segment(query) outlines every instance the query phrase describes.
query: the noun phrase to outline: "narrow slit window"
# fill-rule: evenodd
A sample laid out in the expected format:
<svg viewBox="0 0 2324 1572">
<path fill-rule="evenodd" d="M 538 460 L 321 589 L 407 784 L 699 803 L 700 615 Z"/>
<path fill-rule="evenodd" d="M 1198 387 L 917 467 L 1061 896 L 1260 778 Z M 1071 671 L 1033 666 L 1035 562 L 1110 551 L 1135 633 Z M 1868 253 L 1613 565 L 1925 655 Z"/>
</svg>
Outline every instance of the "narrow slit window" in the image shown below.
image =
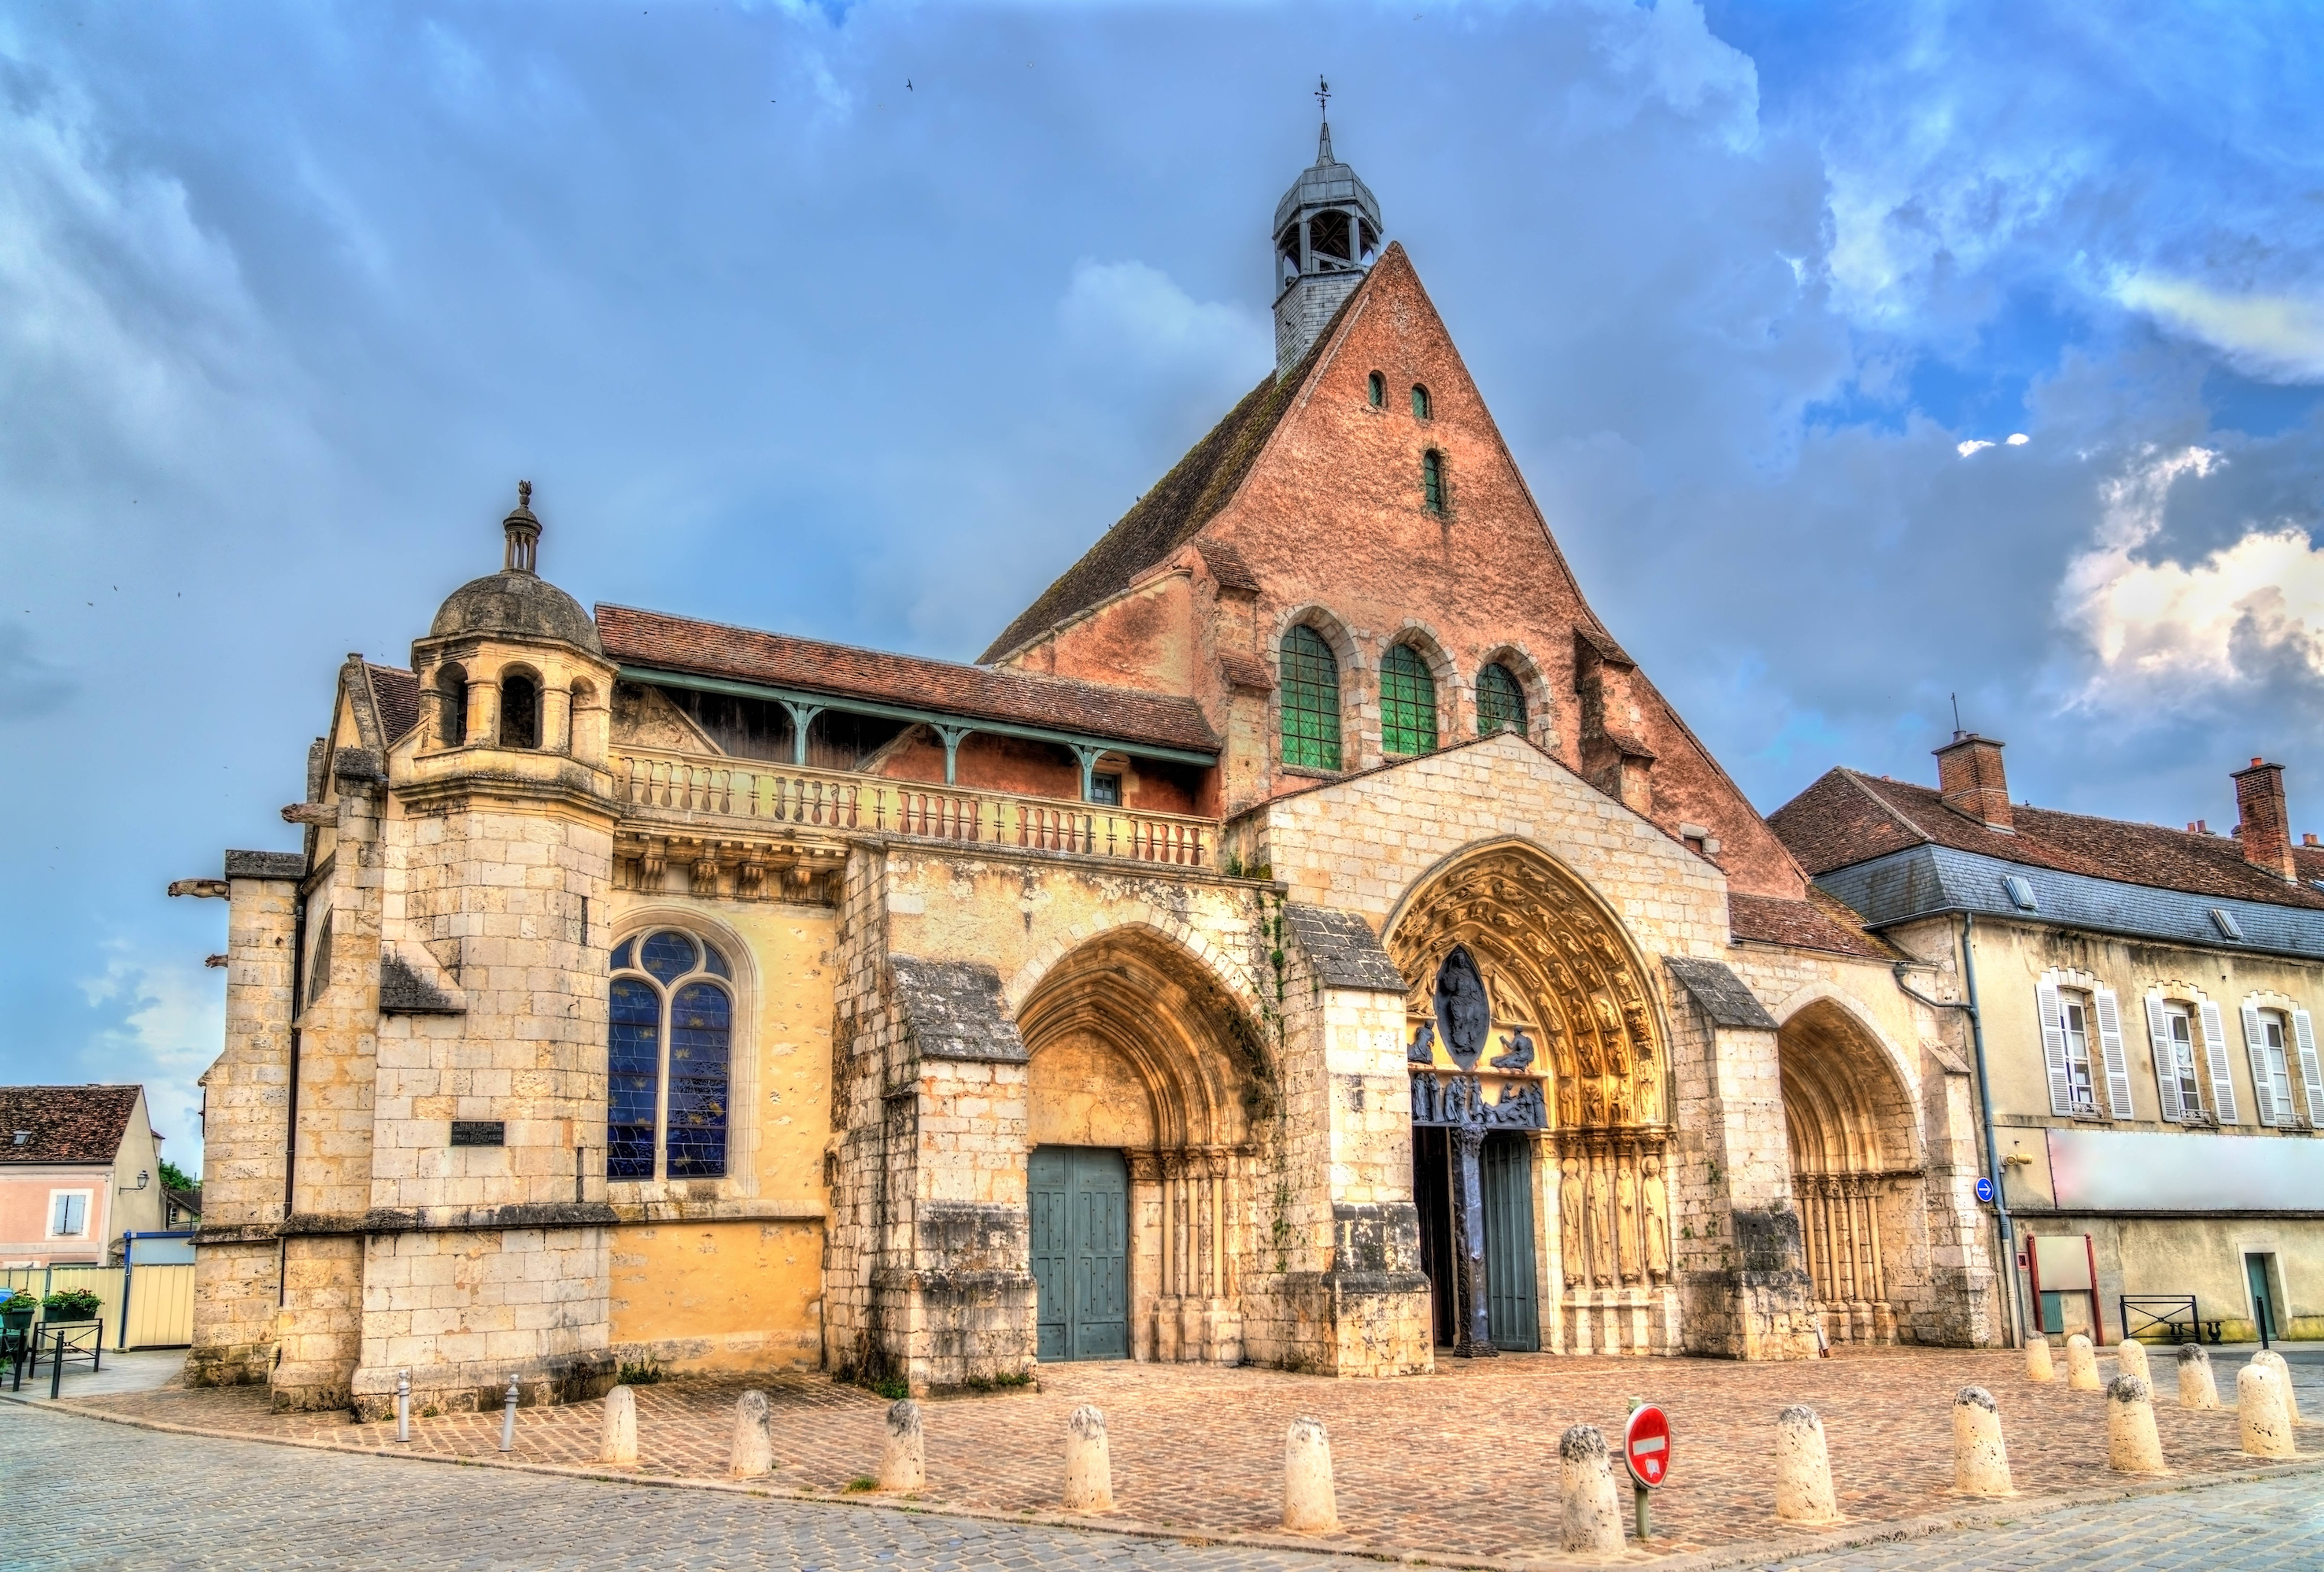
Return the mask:
<svg viewBox="0 0 2324 1572">
<path fill-rule="evenodd" d="M 1382 751 L 1392 755 L 1413 756 L 1434 751 L 1438 738 L 1434 682 L 1420 653 L 1408 645 L 1397 645 L 1388 652 L 1382 667 L 1381 704 L 1383 725 Z"/>
<path fill-rule="evenodd" d="M 1528 729 L 1527 707 L 1521 684 L 1508 667 L 1498 662 L 1488 664 L 1480 672 L 1477 686 L 1477 728 L 1480 735 L 1489 735 L 1508 728 L 1525 735 Z"/>
<path fill-rule="evenodd" d="M 1383 375 L 1378 372 L 1372 372 L 1368 378 L 1367 390 L 1368 401 L 1371 408 L 1378 409 L 1383 408 L 1385 403 L 1385 384 Z"/>
<path fill-rule="evenodd" d="M 437 685 L 440 710 L 439 733 L 444 747 L 464 746 L 466 740 L 466 715 L 468 698 L 468 682 L 463 669 L 455 663 L 439 669 Z"/>
<path fill-rule="evenodd" d="M 1296 625 L 1286 634 L 1280 652 L 1282 759 L 1286 765 L 1336 771 L 1342 767 L 1340 686 L 1336 660 L 1327 643 L 1312 628 Z"/>
<path fill-rule="evenodd" d="M 1430 513 L 1441 514 L 1445 511 L 1445 493 L 1443 458 L 1437 450 L 1430 449 L 1425 452 L 1422 458 L 1421 474 L 1425 506 Z"/>
</svg>

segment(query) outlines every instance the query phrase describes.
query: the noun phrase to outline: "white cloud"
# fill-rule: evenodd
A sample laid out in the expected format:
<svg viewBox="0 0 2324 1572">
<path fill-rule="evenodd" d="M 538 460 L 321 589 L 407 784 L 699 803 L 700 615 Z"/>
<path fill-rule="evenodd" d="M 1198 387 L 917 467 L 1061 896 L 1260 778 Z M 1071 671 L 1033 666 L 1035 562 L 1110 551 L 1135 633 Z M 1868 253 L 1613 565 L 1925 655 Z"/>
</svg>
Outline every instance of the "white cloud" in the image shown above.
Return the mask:
<svg viewBox="0 0 2324 1572">
<path fill-rule="evenodd" d="M 1957 453 L 1963 458 L 1967 458 L 1979 451 L 1992 448 L 1996 445 L 1989 440 L 1969 439 L 1957 443 Z"/>
<path fill-rule="evenodd" d="M 2149 274 L 2131 274 L 2115 286 L 2115 296 L 2123 305 L 2150 316 L 2173 332 L 2200 340 L 2220 351 L 2240 372 L 2267 380 L 2301 383 L 2324 381 L 2324 301 L 2285 294 L 2225 292 L 2191 281 Z"/>
<path fill-rule="evenodd" d="M 1070 342 L 1078 349 L 1094 349 L 1155 367 L 1169 366 L 1200 370 L 1231 367 L 1239 375 L 1263 348 L 1269 338 L 1269 325 L 1258 312 L 1239 305 L 1195 301 L 1163 272 L 1139 262 L 1098 263 L 1085 258 L 1075 265 L 1069 287 L 1057 310 Z"/>
<path fill-rule="evenodd" d="M 2006 439 L 2006 445 L 2013 447 L 2019 447 L 2026 445 L 2031 441 L 2028 434 L 2022 432 L 2017 432 L 2010 435 Z"/>
<path fill-rule="evenodd" d="M 2160 532 L 2172 487 L 2182 478 L 2206 476 L 2224 461 L 2212 450 L 2190 446 L 2170 453 L 2145 452 L 2128 472 L 2105 484 L 2103 516 L 2094 545 L 2070 561 L 2059 596 L 2060 615 L 2084 637 L 2094 666 L 2074 700 L 2080 707 L 2121 711 L 2185 708 L 2213 701 L 2222 690 L 2252 682 L 2284 659 L 2324 677 L 2324 557 L 2304 530 L 2288 523 L 2248 527 L 2238 539 L 2194 562 L 2144 559 L 2138 554 Z"/>
<path fill-rule="evenodd" d="M 223 989 L 217 976 L 197 961 L 183 959 L 157 960 L 136 954 L 126 941 L 110 941 L 103 975 L 80 979 L 79 987 L 92 1008 L 108 1008 L 120 1022 L 93 1035 L 88 1052 L 90 1069 L 103 1080 L 143 1081 L 152 1123 L 170 1142 L 164 1152 L 190 1173 L 200 1164 L 199 1077 L 220 1052 L 224 1030 Z"/>
</svg>

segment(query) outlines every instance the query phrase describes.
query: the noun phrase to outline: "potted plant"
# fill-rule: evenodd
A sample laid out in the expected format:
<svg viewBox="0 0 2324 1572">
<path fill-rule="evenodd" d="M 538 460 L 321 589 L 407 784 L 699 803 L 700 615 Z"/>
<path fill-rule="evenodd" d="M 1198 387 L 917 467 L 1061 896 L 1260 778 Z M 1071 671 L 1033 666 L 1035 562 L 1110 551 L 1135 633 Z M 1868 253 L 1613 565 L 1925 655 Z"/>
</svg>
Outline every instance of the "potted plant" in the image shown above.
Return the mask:
<svg viewBox="0 0 2324 1572">
<path fill-rule="evenodd" d="M 98 1294 L 84 1288 L 51 1291 L 41 1300 L 43 1323 L 80 1322 L 98 1319 L 102 1301 Z"/>
<path fill-rule="evenodd" d="M 0 1330 L 21 1332 L 29 1328 L 41 1304 L 40 1298 L 27 1290 L 18 1290 L 0 1300 Z"/>
</svg>

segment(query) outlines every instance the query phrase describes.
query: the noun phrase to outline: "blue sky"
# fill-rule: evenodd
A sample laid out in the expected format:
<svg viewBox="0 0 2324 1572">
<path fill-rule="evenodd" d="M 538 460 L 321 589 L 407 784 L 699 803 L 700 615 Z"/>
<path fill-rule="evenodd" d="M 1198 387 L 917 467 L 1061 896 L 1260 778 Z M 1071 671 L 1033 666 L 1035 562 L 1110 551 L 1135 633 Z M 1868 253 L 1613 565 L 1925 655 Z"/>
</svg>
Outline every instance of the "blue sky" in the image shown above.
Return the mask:
<svg viewBox="0 0 2324 1572">
<path fill-rule="evenodd" d="M 1260 5 L 81 4 L 16 2 L 0 10 L 0 1075 L 11 1080 L 144 1079 L 173 1157 L 194 1157 L 193 1080 L 219 1046 L 221 907 L 161 898 L 170 879 L 216 873 L 221 847 L 295 846 L 281 822 L 346 651 L 398 661 L 450 587 L 498 564 L 497 519 L 519 475 L 537 483 L 545 571 L 577 595 L 966 659 L 1267 369 L 1271 207 L 1312 152 L 1314 76 L 1332 78 L 1336 148 L 1367 178 L 1441 308 L 1596 606 L 1754 799 L 1771 809 L 1835 762 L 1926 781 L 1957 691 L 1968 723 L 2005 739 L 2017 796 L 2130 818 L 2233 822 L 2227 770 L 2259 754 L 2287 764 L 2295 827 L 2324 828 L 2324 40 L 2308 6 L 1709 3 Z"/>
</svg>

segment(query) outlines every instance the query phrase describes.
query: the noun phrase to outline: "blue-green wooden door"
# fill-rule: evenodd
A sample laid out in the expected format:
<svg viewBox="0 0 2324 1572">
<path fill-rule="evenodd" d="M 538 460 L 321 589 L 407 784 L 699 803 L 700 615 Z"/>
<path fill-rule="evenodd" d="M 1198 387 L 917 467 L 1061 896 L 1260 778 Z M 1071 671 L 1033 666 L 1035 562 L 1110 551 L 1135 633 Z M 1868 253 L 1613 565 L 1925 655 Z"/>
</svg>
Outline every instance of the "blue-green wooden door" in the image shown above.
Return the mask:
<svg viewBox="0 0 2324 1572">
<path fill-rule="evenodd" d="M 1030 1153 L 1028 1178 L 1032 1265 L 1038 1300 L 1038 1357 L 1044 1361 L 1129 1357 L 1126 1167 L 1119 1151 L 1043 1146 Z"/>
<path fill-rule="evenodd" d="M 1489 1339 L 1495 1347 L 1515 1351 L 1539 1351 L 1540 1340 L 1536 1286 L 1531 1145 L 1526 1136 L 1508 1133 L 1488 1134 L 1481 1151 L 1481 1174 L 1487 1243 L 1487 1302 Z"/>
</svg>

